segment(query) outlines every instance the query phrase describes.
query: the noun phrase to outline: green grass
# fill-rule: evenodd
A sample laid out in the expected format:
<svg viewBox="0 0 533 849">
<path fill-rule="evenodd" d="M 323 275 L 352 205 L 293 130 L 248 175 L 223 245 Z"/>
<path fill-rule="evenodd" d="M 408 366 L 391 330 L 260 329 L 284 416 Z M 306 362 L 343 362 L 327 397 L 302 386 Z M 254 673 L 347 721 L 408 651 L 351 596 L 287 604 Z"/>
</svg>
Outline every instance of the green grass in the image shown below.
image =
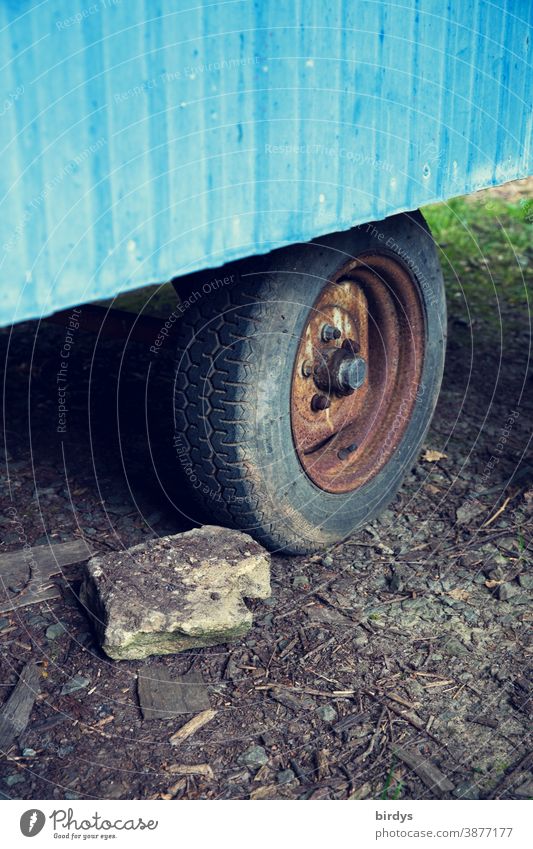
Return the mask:
<svg viewBox="0 0 533 849">
<path fill-rule="evenodd" d="M 400 798 L 403 791 L 403 783 L 400 779 L 399 782 L 394 776 L 395 761 L 393 760 L 391 766 L 387 775 L 383 789 L 379 797 L 381 799 L 391 799 L 396 800 Z"/>
<path fill-rule="evenodd" d="M 526 307 L 528 302 L 528 280 L 531 276 L 533 253 L 533 199 L 510 203 L 486 191 L 466 198 L 455 198 L 445 203 L 429 206 L 422 210 L 440 248 L 440 258 L 446 282 L 452 314 L 457 303 L 459 312 L 465 316 L 465 300 L 472 314 L 498 322 L 498 309 Z"/>
</svg>

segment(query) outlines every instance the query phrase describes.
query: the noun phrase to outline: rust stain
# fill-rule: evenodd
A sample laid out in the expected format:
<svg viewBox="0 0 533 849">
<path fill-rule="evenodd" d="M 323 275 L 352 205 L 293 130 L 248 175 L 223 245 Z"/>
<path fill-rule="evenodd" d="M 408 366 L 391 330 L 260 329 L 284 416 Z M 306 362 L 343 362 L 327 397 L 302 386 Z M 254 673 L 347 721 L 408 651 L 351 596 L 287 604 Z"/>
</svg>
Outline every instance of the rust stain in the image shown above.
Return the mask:
<svg viewBox="0 0 533 849">
<path fill-rule="evenodd" d="M 425 325 L 418 289 L 408 270 L 396 257 L 387 254 L 367 253 L 350 262 L 324 288 L 312 308 L 297 354 L 291 386 L 291 421 L 294 443 L 302 466 L 312 481 L 325 491 L 338 493 L 351 491 L 363 485 L 380 471 L 398 447 L 412 413 L 421 376 L 425 343 Z M 347 341 L 352 340 L 358 347 L 358 353 L 366 362 L 367 374 L 363 385 L 349 394 L 342 394 L 330 385 L 330 391 L 324 388 L 324 376 L 340 356 L 333 353 Z M 340 339 L 324 343 L 321 332 L 325 323 L 341 329 Z M 317 392 L 327 394 L 331 405 L 325 410 L 313 410 L 311 400 Z M 306 377 L 302 369 L 304 361 L 312 362 L 318 371 Z"/>
</svg>

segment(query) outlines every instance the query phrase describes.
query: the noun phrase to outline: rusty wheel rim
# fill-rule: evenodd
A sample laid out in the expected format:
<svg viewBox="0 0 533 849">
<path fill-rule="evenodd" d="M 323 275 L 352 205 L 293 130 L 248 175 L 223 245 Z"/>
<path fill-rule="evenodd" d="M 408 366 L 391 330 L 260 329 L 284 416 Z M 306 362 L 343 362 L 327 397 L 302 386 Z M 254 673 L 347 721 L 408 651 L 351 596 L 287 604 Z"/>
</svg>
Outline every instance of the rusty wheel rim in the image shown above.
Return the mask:
<svg viewBox="0 0 533 849">
<path fill-rule="evenodd" d="M 420 387 L 425 345 L 425 321 L 418 287 L 408 268 L 392 254 L 368 252 L 347 263 L 323 289 L 314 304 L 301 337 L 294 365 L 291 388 L 291 425 L 294 444 L 300 462 L 307 475 L 320 489 L 333 493 L 346 493 L 358 489 L 378 474 L 398 448 L 410 420 Z"/>
</svg>

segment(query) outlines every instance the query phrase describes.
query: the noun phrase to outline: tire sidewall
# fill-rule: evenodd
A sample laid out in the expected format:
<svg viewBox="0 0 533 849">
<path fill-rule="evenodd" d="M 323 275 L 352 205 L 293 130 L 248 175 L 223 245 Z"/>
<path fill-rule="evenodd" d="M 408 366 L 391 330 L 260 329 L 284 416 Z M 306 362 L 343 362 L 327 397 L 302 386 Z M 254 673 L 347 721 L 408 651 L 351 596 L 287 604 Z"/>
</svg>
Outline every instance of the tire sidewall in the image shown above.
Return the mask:
<svg viewBox="0 0 533 849">
<path fill-rule="evenodd" d="M 273 525 L 286 538 L 295 540 L 290 550 L 305 550 L 344 538 L 379 513 L 394 496 L 419 449 L 430 422 L 438 396 L 444 362 L 446 315 L 442 275 L 434 243 L 420 212 L 395 216 L 377 223 L 362 225 L 347 232 L 337 233 L 287 251 L 276 252 L 268 257 L 268 270 L 261 269 L 256 273 L 264 282 L 261 329 L 254 342 L 255 438 L 250 447 L 255 480 L 265 509 L 273 516 Z M 302 332 L 307 322 L 310 309 L 324 286 L 351 258 L 371 250 L 388 251 L 409 269 L 417 286 L 425 320 L 425 351 L 420 384 L 410 418 L 397 448 L 385 466 L 367 483 L 351 493 L 335 494 L 326 492 L 315 485 L 302 468 L 293 443 L 290 414 L 292 372 Z"/>
</svg>

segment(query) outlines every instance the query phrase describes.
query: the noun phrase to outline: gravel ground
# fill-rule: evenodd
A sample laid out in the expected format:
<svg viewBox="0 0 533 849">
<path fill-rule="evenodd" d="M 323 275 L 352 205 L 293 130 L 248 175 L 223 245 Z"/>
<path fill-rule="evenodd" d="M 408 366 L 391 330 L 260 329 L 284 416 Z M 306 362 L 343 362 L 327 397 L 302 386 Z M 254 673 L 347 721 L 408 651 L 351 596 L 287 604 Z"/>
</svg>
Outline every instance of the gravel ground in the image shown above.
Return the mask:
<svg viewBox="0 0 533 849">
<path fill-rule="evenodd" d="M 145 661 L 112 663 L 100 654 L 76 597 L 78 581 L 67 569 L 60 581 L 63 598 L 0 616 L 0 702 L 8 696 L 24 663 L 34 657 L 42 670 L 42 689 L 26 730 L 0 762 L 0 793 L 7 798 L 372 798 L 530 798 L 533 794 L 530 730 L 532 545 L 533 463 L 528 451 L 531 425 L 530 318 L 527 308 L 488 297 L 484 310 L 455 300 L 450 305 L 448 356 L 442 393 L 425 449 L 389 510 L 361 533 L 319 557 L 273 558 L 272 599 L 253 603 L 256 625 L 241 643 Z M 168 408 L 172 375 L 171 356 L 150 358 L 144 345 L 105 341 L 74 331 L 68 362 L 68 399 L 64 433 L 58 434 L 58 376 L 67 329 L 46 324 L 28 323 L 0 332 L 0 348 L 8 363 L 5 393 L 5 457 L 0 512 L 1 552 L 84 536 L 98 550 L 115 549 L 192 527 L 185 504 L 172 504 L 173 466 Z M 189 716 L 171 720 L 142 720 L 135 677 L 152 663 L 165 666 L 169 674 L 202 673 L 216 717 L 178 748 L 168 740 Z M 181 777 L 175 764 L 209 764 L 213 773 Z"/>
</svg>

